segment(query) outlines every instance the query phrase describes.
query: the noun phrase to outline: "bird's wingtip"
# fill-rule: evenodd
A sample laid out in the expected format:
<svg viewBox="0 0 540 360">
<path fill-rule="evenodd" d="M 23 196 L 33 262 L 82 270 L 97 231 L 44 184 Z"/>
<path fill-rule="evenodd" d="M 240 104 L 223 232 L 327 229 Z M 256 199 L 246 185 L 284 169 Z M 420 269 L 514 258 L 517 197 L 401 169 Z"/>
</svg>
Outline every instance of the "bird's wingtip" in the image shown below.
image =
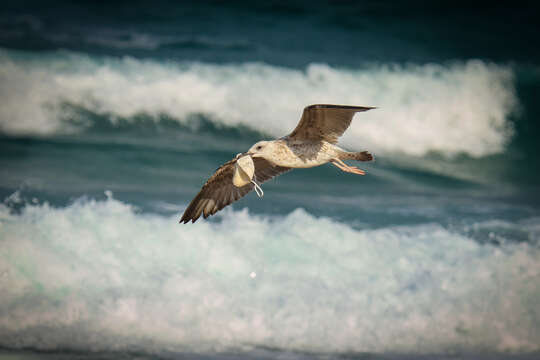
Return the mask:
<svg viewBox="0 0 540 360">
<path fill-rule="evenodd" d="M 183 224 L 187 224 L 189 222 L 190 218 L 184 214 L 180 220 L 179 221 L 180 225 L 182 222 Z"/>
<path fill-rule="evenodd" d="M 311 109 L 316 108 L 314 109 L 323 108 L 348 109 L 353 110 L 364 111 L 377 108 L 378 107 L 370 106 L 346 105 L 330 104 L 329 104 L 313 104 L 305 107 L 305 109 Z"/>
</svg>

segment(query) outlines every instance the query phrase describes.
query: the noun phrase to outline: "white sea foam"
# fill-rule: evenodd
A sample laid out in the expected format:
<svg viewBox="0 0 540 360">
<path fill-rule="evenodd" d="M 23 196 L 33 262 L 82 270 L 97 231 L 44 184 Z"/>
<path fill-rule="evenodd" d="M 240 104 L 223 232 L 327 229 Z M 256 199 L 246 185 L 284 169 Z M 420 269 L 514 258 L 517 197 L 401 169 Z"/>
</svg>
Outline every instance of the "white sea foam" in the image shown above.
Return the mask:
<svg viewBox="0 0 540 360">
<path fill-rule="evenodd" d="M 513 133 L 507 118 L 517 105 L 511 68 L 479 61 L 470 61 L 446 65 L 419 65 L 399 66 L 374 64 L 358 70 L 337 69 L 323 64 L 312 64 L 302 71 L 261 64 L 218 65 L 198 63 L 168 63 L 132 59 L 94 58 L 72 53 L 58 53 L 37 57 L 2 51 L 0 55 L 0 131 L 12 134 L 47 134 L 77 130 L 62 120 L 76 116 L 64 104 L 69 103 L 112 118 L 129 118 L 142 113 L 155 117 L 165 113 L 182 122 L 191 114 L 202 113 L 215 120 L 230 125 L 246 125 L 275 136 L 283 136 L 294 128 L 304 106 L 313 103 L 334 103 L 379 106 L 377 110 L 359 114 L 343 140 L 343 144 L 354 149 L 369 148 L 380 153 L 386 151 L 420 155 L 433 150 L 448 154 L 464 152 L 476 157 L 501 152 Z"/>
<path fill-rule="evenodd" d="M 539 350 L 540 250 L 529 243 L 507 243 L 502 246 L 482 245 L 463 235 L 451 232 L 436 224 L 429 224 L 360 231 L 325 218 L 316 218 L 300 209 L 286 216 L 273 219 L 251 215 L 244 211 L 224 211 L 222 223 L 202 222 L 179 226 L 178 218 L 138 213 L 128 205 L 110 198 L 105 201 L 80 201 L 62 209 L 43 205 L 28 205 L 20 215 L 13 215 L 5 205 L 0 208 L 0 345 L 48 349 L 64 347 L 100 350 L 141 349 L 145 351 L 200 351 L 233 348 L 247 349 L 255 345 L 310 351 L 410 352 Z M 531 227 L 533 236 L 538 236 L 538 218 L 519 223 L 522 230 Z"/>
</svg>

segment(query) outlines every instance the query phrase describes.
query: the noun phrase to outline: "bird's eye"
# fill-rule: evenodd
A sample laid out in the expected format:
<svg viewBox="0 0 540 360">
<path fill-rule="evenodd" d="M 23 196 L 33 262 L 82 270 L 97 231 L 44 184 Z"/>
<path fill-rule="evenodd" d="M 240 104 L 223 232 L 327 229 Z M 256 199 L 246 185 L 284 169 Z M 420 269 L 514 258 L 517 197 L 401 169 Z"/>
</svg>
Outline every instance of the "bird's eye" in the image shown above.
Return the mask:
<svg viewBox="0 0 540 360">
<path fill-rule="evenodd" d="M 258 146 L 257 145 L 256 150 L 261 150 L 262 148 L 262 146 Z"/>
</svg>

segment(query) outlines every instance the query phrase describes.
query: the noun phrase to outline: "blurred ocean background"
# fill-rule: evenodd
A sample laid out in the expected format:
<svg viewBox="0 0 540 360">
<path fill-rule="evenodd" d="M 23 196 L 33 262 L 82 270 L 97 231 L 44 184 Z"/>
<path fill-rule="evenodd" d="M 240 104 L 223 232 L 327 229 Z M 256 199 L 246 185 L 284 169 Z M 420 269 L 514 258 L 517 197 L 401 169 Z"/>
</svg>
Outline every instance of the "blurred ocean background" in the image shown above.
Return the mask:
<svg viewBox="0 0 540 360">
<path fill-rule="evenodd" d="M 404 1 L 154 2 L 3 1 L 0 7 L 0 314 L 0 359 L 537 359 L 540 354 L 540 48 L 538 40 L 539 11 L 534 2 L 500 2 L 496 3 Z M 217 167 L 260 140 L 284 136 L 296 126 L 304 106 L 317 102 L 379 107 L 357 115 L 339 144 L 351 151 L 370 150 L 377 161 L 358 165 L 369 173 L 364 177 L 347 174 L 330 165 L 288 173 L 264 185 L 264 200 L 253 193 L 209 219 L 186 225 L 177 224 L 182 211 Z"/>
</svg>

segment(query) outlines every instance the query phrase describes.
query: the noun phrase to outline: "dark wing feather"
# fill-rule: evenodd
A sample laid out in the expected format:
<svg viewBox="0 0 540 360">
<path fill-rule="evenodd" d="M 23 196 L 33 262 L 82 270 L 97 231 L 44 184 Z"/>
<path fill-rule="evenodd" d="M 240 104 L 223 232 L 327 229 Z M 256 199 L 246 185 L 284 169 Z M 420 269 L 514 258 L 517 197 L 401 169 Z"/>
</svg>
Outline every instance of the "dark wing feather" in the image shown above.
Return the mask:
<svg viewBox="0 0 540 360">
<path fill-rule="evenodd" d="M 255 167 L 255 171 L 254 178 L 257 183 L 261 184 L 292 169 L 293 168 L 278 166 L 274 165 L 265 159 L 263 158 L 257 157 L 253 159 Z"/>
<path fill-rule="evenodd" d="M 331 143 L 337 143 L 338 139 L 344 132 L 348 128 L 355 113 L 374 109 L 374 107 L 317 104 L 308 106 L 304 109 L 302 117 L 298 125 L 288 137 L 297 140 L 305 140 L 318 141 L 325 140 Z"/>
<path fill-rule="evenodd" d="M 214 214 L 228 205 L 238 200 L 254 189 L 254 185 L 251 183 L 241 187 L 236 187 L 232 182 L 236 160 L 235 158 L 219 167 L 213 175 L 209 178 L 195 198 L 191 202 L 185 211 L 180 221 L 186 223 L 190 221 L 195 222 L 202 214 L 204 218 Z M 253 158 L 255 169 L 254 179 L 260 184 L 291 169 L 286 167 L 275 166 L 263 158 Z"/>
</svg>

